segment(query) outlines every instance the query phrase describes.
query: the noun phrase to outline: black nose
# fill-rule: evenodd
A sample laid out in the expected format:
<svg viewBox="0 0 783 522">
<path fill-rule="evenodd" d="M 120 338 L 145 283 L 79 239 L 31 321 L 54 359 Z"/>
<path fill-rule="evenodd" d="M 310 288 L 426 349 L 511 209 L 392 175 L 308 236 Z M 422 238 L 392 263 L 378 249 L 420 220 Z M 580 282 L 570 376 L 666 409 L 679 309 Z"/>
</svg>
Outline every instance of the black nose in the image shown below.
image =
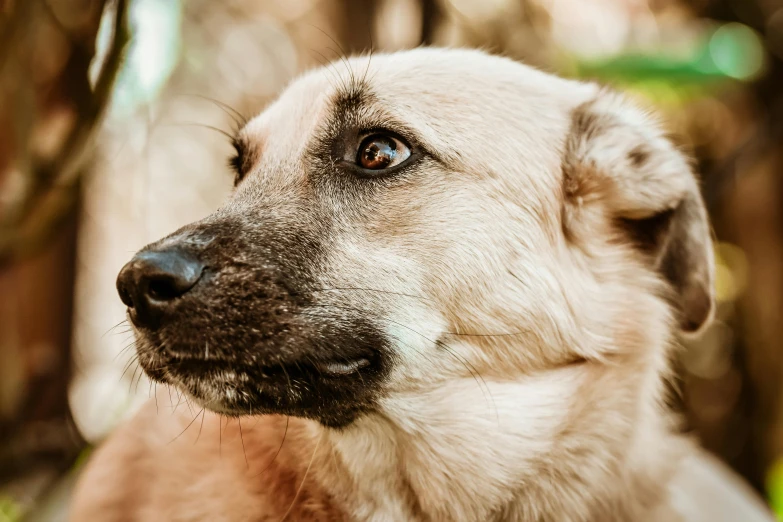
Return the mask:
<svg viewBox="0 0 783 522">
<path fill-rule="evenodd" d="M 203 264 L 191 255 L 179 250 L 166 250 L 164 251 L 148 251 L 139 253 L 121 269 L 117 279 L 117 288 L 122 302 L 128 306 L 133 320 L 138 326 L 152 327 L 156 325 L 175 300 L 189 291 L 198 282 L 204 268 Z"/>
</svg>

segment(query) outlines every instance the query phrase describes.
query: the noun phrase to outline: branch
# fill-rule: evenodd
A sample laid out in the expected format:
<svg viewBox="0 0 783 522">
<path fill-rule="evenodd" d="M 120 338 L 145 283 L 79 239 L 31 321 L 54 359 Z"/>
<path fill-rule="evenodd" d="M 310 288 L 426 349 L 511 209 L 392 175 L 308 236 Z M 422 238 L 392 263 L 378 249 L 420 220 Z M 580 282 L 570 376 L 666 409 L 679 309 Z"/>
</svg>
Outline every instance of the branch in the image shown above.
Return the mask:
<svg viewBox="0 0 783 522">
<path fill-rule="evenodd" d="M 23 255 L 36 250 L 58 231 L 59 224 L 76 208 L 84 161 L 92 137 L 108 105 L 128 38 L 126 20 L 127 0 L 116 0 L 113 22 L 113 35 L 106 59 L 94 88 L 89 89 L 88 70 L 95 53 L 95 40 L 106 3 L 101 1 L 102 9 L 87 27 L 81 27 L 78 34 L 61 25 L 49 6 L 29 0 L 8 17 L 13 34 L 5 47 L 9 52 L 0 57 L 0 94 L 4 98 L 2 106 L 15 108 L 15 119 L 0 113 L 0 118 L 13 119 L 16 124 L 16 135 L 0 136 L 0 212 L 0 268 Z M 36 51 L 40 52 L 43 46 L 28 35 L 47 25 L 56 28 L 69 44 L 67 61 L 60 72 L 43 85 L 28 77 L 35 72 Z M 32 116 L 33 121 L 26 125 L 18 116 L 20 112 Z M 21 63 L 20 56 L 34 63 Z M 3 150 L 10 151 L 9 157 L 3 158 Z M 47 140 L 56 142 L 53 147 Z"/>
</svg>

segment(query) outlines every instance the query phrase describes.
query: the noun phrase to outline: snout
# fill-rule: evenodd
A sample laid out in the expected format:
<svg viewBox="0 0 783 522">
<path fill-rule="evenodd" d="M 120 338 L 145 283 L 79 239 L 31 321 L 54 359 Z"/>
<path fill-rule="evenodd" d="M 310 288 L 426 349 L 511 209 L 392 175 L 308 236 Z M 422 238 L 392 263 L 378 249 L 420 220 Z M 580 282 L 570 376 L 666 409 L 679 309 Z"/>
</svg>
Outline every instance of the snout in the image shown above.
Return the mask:
<svg viewBox="0 0 783 522">
<path fill-rule="evenodd" d="M 137 362 L 152 380 L 178 387 L 206 407 L 225 415 L 256 413 L 281 413 L 313 418 L 331 426 L 343 426 L 371 407 L 389 367 L 387 340 L 369 313 L 340 305 L 336 296 L 319 290 L 315 282 L 323 249 L 316 235 L 275 224 L 254 224 L 240 216 L 218 214 L 186 227 L 140 251 L 118 274 L 117 289 L 135 327 Z"/>
<path fill-rule="evenodd" d="M 201 277 L 205 266 L 194 256 L 178 248 L 165 250 L 140 252 L 122 268 L 117 279 L 117 289 L 122 301 L 128 308 L 132 320 L 138 327 L 153 328 L 160 324 L 161 319 L 176 305 L 177 301 L 194 287 Z"/>
</svg>

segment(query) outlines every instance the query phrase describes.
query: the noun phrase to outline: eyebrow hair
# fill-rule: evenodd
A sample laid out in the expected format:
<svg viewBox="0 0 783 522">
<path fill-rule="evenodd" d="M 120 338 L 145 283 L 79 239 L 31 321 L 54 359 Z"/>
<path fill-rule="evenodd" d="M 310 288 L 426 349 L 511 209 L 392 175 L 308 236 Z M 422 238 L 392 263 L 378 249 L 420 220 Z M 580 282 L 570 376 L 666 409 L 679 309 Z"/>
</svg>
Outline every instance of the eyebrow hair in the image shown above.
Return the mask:
<svg viewBox="0 0 783 522">
<path fill-rule="evenodd" d="M 235 171 L 239 177 L 243 176 L 246 172 L 252 161 L 250 151 L 251 149 L 250 144 L 246 137 L 242 135 L 242 131 L 241 130 L 231 138 L 231 144 L 235 152 L 229 158 L 229 166 Z"/>
<path fill-rule="evenodd" d="M 388 113 L 384 110 L 376 111 L 371 110 L 369 115 L 365 109 L 371 108 L 377 98 L 366 78 L 357 78 L 353 75 L 347 82 L 337 87 L 330 101 L 331 106 L 328 127 L 334 129 L 346 126 L 368 131 L 387 130 L 399 135 L 409 141 L 409 145 L 414 146 L 434 160 L 444 165 L 448 163 L 446 157 L 429 147 L 419 132 L 404 121 Z"/>
<path fill-rule="evenodd" d="M 356 111 L 363 105 L 372 99 L 373 96 L 368 82 L 364 77 L 360 79 L 351 74 L 347 82 L 338 86 L 332 100 L 332 105 L 334 110 L 342 112 Z"/>
</svg>

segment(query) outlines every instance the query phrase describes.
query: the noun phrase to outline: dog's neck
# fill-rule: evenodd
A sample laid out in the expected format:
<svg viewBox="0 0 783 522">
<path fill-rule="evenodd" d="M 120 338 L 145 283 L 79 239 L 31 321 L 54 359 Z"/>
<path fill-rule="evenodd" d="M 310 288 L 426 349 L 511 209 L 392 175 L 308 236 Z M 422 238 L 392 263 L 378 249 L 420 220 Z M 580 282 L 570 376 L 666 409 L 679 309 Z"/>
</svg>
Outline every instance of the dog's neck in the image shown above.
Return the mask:
<svg viewBox="0 0 783 522">
<path fill-rule="evenodd" d="M 595 518 L 597 505 L 609 506 L 615 514 L 636 515 L 660 502 L 661 488 L 676 459 L 673 453 L 679 446 L 672 443 L 655 395 L 630 405 L 626 397 L 619 399 L 597 393 L 602 379 L 617 379 L 612 368 L 582 363 L 515 381 L 488 381 L 479 384 L 473 379 L 456 380 L 426 393 L 397 394 L 383 404 L 383 414 L 368 415 L 344 430 L 324 430 L 318 435 L 323 451 L 314 472 L 323 486 L 357 520 L 537 520 L 555 515 L 558 520 Z M 593 381 L 586 396 L 582 387 L 587 378 Z M 643 378 L 634 375 L 640 389 L 648 385 Z"/>
</svg>

